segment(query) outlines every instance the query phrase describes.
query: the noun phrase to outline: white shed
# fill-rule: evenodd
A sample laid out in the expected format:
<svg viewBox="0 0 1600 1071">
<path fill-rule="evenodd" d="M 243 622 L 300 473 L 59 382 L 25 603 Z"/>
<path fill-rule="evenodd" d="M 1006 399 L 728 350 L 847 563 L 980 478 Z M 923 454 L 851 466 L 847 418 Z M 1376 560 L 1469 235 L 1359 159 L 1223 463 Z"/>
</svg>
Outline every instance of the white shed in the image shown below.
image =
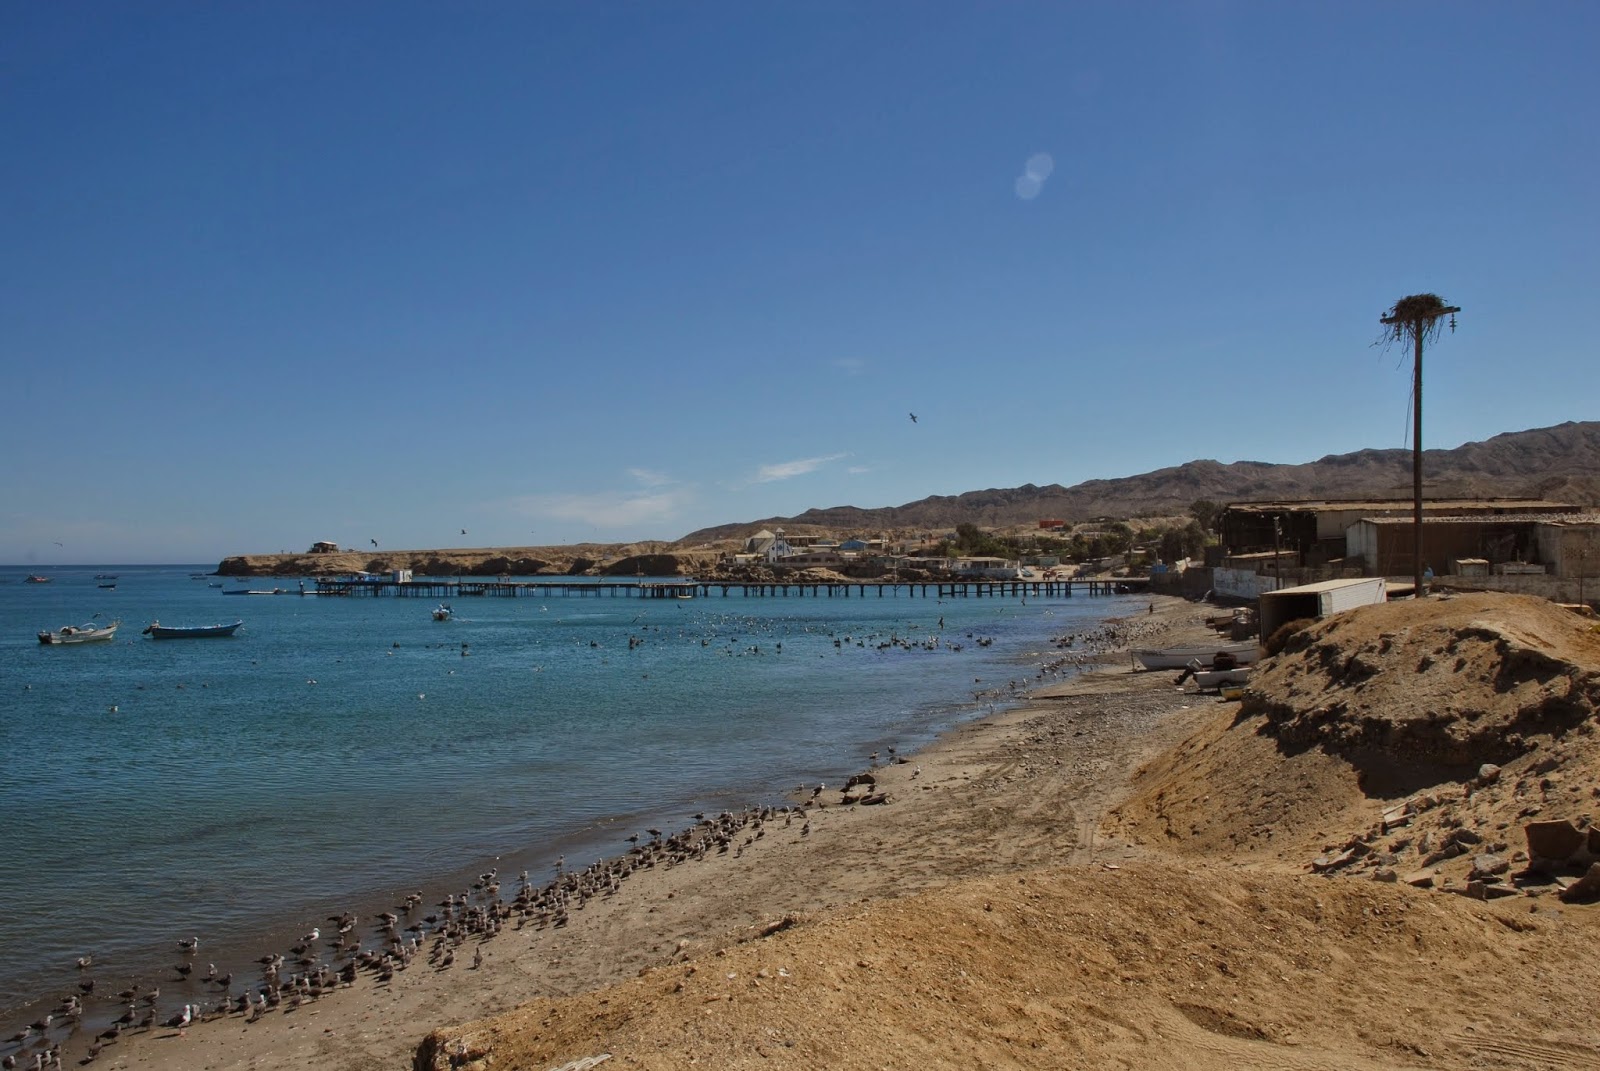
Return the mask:
<svg viewBox="0 0 1600 1071">
<path fill-rule="evenodd" d="M 1380 577 L 1331 580 L 1263 593 L 1260 597 L 1259 617 L 1261 638 L 1265 640 L 1284 624 L 1294 620 L 1306 618 L 1318 619 L 1363 605 L 1381 603 L 1386 600 L 1386 581 Z"/>
</svg>

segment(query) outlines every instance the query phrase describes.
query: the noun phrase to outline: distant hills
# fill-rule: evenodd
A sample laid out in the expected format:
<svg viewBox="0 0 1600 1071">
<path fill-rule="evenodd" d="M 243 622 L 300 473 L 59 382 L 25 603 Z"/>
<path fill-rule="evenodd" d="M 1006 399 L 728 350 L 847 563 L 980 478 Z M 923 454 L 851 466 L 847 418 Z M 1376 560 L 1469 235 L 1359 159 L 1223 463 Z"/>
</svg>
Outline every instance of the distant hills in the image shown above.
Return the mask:
<svg viewBox="0 0 1600 1071">
<path fill-rule="evenodd" d="M 760 527 L 807 526 L 866 533 L 894 529 L 946 529 L 963 522 L 991 528 L 1030 524 L 1047 517 L 1079 522 L 1100 516 L 1123 517 L 1180 515 L 1198 498 L 1225 504 L 1237 500 L 1292 499 L 1408 498 L 1412 495 L 1410 449 L 1367 449 L 1297 465 L 1199 460 L 1130 477 L 1086 481 L 1066 488 L 1058 484 L 974 491 L 952 496 L 933 496 L 895 507 L 867 508 L 844 506 L 808 510 L 793 517 L 774 517 L 701 529 L 680 539 L 680 546 L 740 537 Z M 1569 422 L 1552 427 L 1506 433 L 1451 449 L 1424 450 L 1425 493 L 1431 497 L 1516 497 L 1547 498 L 1587 506 L 1600 505 L 1600 422 Z"/>
</svg>

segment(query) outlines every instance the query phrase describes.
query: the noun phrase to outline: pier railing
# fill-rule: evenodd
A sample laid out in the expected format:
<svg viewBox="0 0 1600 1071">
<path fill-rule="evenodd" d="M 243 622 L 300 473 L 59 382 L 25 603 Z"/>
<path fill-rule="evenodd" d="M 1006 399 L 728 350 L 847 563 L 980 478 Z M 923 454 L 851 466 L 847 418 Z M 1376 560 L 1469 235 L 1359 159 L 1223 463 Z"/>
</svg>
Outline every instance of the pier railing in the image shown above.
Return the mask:
<svg viewBox="0 0 1600 1071">
<path fill-rule="evenodd" d="M 972 579 L 906 582 L 842 582 L 662 580 L 629 582 L 590 580 L 495 580 L 425 577 L 402 581 L 373 578 L 320 578 L 315 581 L 315 595 L 420 597 L 434 599 L 478 597 L 566 597 L 688 599 L 715 597 L 903 597 L 1070 597 L 1075 593 L 1103 595 L 1146 591 L 1146 578 L 1084 578 L 1049 580 L 992 580 Z"/>
</svg>

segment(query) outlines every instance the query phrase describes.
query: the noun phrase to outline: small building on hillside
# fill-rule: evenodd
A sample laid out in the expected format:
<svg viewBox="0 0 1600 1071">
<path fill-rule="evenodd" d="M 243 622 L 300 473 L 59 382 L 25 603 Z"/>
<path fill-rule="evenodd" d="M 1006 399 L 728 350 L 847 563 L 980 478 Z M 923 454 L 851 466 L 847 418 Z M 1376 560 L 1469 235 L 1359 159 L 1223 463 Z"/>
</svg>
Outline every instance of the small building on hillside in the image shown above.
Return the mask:
<svg viewBox="0 0 1600 1071">
<path fill-rule="evenodd" d="M 339 547 L 337 543 L 330 541 L 316 541 L 310 547 L 308 553 L 316 554 L 335 553 L 339 552 Z"/>
<path fill-rule="evenodd" d="M 771 563 L 775 568 L 787 569 L 818 568 L 837 568 L 846 564 L 847 559 L 836 551 L 829 549 L 821 549 L 813 547 L 801 549 L 782 556 Z"/>
</svg>

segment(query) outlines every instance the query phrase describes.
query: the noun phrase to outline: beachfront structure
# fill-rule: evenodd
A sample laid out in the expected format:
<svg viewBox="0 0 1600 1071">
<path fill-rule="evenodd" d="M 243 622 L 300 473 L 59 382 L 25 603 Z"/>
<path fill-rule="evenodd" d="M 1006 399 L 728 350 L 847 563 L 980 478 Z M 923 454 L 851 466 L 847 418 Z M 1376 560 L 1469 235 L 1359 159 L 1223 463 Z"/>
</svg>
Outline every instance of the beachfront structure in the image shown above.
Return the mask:
<svg viewBox="0 0 1600 1071">
<path fill-rule="evenodd" d="M 1346 532 L 1353 524 L 1366 519 L 1402 519 L 1409 522 L 1415 507 L 1413 499 L 1389 499 L 1232 502 L 1225 507 L 1217 523 L 1226 555 L 1272 551 L 1285 555 L 1285 565 L 1319 565 L 1358 553 L 1347 549 Z M 1575 505 L 1538 499 L 1433 499 L 1423 503 L 1424 519 L 1445 518 L 1549 517 L 1579 512 Z"/>
<path fill-rule="evenodd" d="M 1456 517 L 1429 517 L 1424 520 L 1422 536 L 1423 564 L 1439 575 L 1458 574 L 1455 562 L 1486 562 L 1492 575 L 1547 575 L 1569 579 L 1600 572 L 1600 518 L 1579 513 L 1560 516 Z M 1349 527 L 1346 541 L 1350 560 L 1359 559 L 1367 575 L 1408 576 L 1414 566 L 1412 521 L 1408 518 L 1379 517 L 1362 519 Z"/>
<path fill-rule="evenodd" d="M 336 553 L 340 550 L 337 543 L 330 541 L 316 541 L 310 547 L 308 553 L 316 554 L 329 553 Z"/>
<path fill-rule="evenodd" d="M 1316 620 L 1360 606 L 1381 603 L 1386 599 L 1386 581 L 1380 577 L 1340 579 L 1266 592 L 1259 595 L 1259 612 L 1260 634 L 1263 638 L 1272 636 L 1281 626 L 1293 620 L 1304 619 Z"/>
<path fill-rule="evenodd" d="M 819 549 L 814 547 L 781 556 L 771 563 L 775 568 L 803 568 L 820 567 L 829 568 L 842 566 L 853 559 L 829 549 Z"/>
<path fill-rule="evenodd" d="M 957 575 L 993 579 L 1014 579 L 1019 576 L 1020 564 L 1017 560 L 994 557 L 977 556 L 954 559 L 951 571 Z"/>
</svg>

